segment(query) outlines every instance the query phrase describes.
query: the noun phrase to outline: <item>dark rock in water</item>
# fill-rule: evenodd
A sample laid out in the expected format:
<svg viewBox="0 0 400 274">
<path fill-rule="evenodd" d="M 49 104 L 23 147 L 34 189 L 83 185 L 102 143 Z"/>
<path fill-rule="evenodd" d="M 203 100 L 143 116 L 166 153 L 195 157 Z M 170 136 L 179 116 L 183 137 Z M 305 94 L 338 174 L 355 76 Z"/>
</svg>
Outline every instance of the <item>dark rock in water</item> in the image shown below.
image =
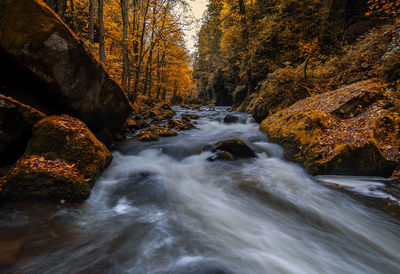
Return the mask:
<svg viewBox="0 0 400 274">
<path fill-rule="evenodd" d="M 32 134 L 32 129 L 34 124 L 45 117 L 43 113 L 29 106 L 23 104 L 1 94 L 0 95 L 0 164 L 13 163 L 23 154 L 27 143 Z"/>
<path fill-rule="evenodd" d="M 98 132 L 107 127 L 113 133 L 121 128 L 132 109 L 127 97 L 120 87 L 110 77 L 103 66 L 85 47 L 79 39 L 43 1 L 35 0 L 5 0 L 0 2 L 0 60 L 0 71 L 11 71 L 10 76 L 13 80 L 2 79 L 9 93 L 20 95 L 16 99 L 29 97 L 42 103 L 40 110 L 47 111 L 46 107 L 53 108 L 54 113 L 65 113 L 78 118 L 85 122 L 94 132 Z M 32 89 L 18 89 L 18 82 L 28 80 L 32 85 Z M 33 83 L 40 83 L 40 87 L 34 87 Z"/>
<path fill-rule="evenodd" d="M 159 136 L 151 132 L 148 132 L 144 133 L 144 134 L 140 136 L 139 140 L 141 141 L 148 142 L 155 141 L 159 140 Z"/>
<path fill-rule="evenodd" d="M 234 156 L 230 153 L 226 151 L 221 151 L 223 152 L 219 152 L 214 155 L 210 156 L 207 160 L 211 161 L 222 160 L 226 160 L 231 161 L 235 160 Z"/>
<path fill-rule="evenodd" d="M 184 114 L 181 119 L 183 120 L 190 121 L 191 119 L 195 120 L 200 118 L 199 115 L 195 114 Z"/>
<path fill-rule="evenodd" d="M 213 151 L 213 145 L 207 145 L 203 147 L 202 150 L 203 151 Z"/>
<path fill-rule="evenodd" d="M 237 123 L 239 120 L 240 119 L 236 116 L 229 114 L 225 116 L 223 120 L 224 123 L 228 124 L 233 123 Z"/>
<path fill-rule="evenodd" d="M 255 152 L 243 141 L 239 139 L 232 139 L 230 140 L 224 140 L 219 142 L 214 145 L 207 145 L 202 148 L 202 151 L 210 151 L 215 153 L 207 159 L 208 161 L 224 160 L 232 161 L 236 159 L 257 157 Z"/>
<path fill-rule="evenodd" d="M 14 200 L 24 200 L 28 199 L 43 200 L 58 200 L 62 199 L 70 201 L 81 201 L 89 197 L 91 188 L 94 184 L 95 180 L 99 175 L 111 162 L 112 156 L 105 146 L 92 134 L 84 123 L 77 119 L 65 115 L 61 116 L 50 116 L 43 119 L 36 123 L 33 129 L 33 135 L 27 146 L 24 156 L 16 163 L 10 172 L 6 177 L 2 185 L 3 189 L 1 193 L 3 199 Z"/>
<path fill-rule="evenodd" d="M 239 139 L 235 138 L 235 139 L 228 140 L 224 140 L 219 142 L 213 146 L 213 151 L 224 151 L 228 152 L 234 156 L 236 158 L 247 158 L 256 157 L 256 155 L 254 151 L 243 141 Z"/>
<path fill-rule="evenodd" d="M 166 126 L 169 128 L 177 130 L 189 130 L 195 127 L 194 126 L 190 121 L 185 120 L 181 120 L 171 119 L 167 124 Z"/>
<path fill-rule="evenodd" d="M 171 110 L 171 107 L 167 104 L 162 104 L 164 105 L 158 106 L 162 109 L 167 110 Z"/>
</svg>

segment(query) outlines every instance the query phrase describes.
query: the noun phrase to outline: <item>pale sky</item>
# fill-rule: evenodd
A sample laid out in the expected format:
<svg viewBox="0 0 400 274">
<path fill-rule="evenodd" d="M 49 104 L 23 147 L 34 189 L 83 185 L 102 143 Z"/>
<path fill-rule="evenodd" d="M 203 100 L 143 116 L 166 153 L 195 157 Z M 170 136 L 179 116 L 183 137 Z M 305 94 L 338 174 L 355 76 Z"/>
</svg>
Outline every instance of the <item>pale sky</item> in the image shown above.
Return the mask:
<svg viewBox="0 0 400 274">
<path fill-rule="evenodd" d="M 197 23 L 193 23 L 189 30 L 184 31 L 185 35 L 186 45 L 188 49 L 192 54 L 194 50 L 194 45 L 196 42 L 197 37 L 196 36 L 197 31 L 200 29 L 201 24 L 200 20 L 202 17 L 203 13 L 205 10 L 208 3 L 208 0 L 187 0 L 190 5 L 194 16 L 197 20 L 198 21 Z"/>
</svg>

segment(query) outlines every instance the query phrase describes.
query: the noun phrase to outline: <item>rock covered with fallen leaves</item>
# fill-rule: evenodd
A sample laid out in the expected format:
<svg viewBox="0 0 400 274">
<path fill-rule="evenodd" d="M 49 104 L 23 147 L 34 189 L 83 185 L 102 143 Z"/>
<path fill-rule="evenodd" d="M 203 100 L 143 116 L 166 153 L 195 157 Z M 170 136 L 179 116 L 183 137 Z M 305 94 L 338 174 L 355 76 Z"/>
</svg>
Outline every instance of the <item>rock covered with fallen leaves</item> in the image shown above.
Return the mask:
<svg viewBox="0 0 400 274">
<path fill-rule="evenodd" d="M 267 132 L 269 141 L 280 144 L 285 148 L 285 158 L 299 162 L 312 174 L 338 174 L 390 176 L 400 161 L 399 153 L 400 143 L 400 120 L 398 103 L 381 82 L 375 79 L 370 79 L 345 86 L 337 90 L 330 91 L 304 99 L 283 110 L 272 115 L 263 120 L 260 127 L 262 131 Z"/>
<path fill-rule="evenodd" d="M 32 133 L 32 129 L 35 123 L 44 118 L 45 114 L 29 106 L 23 104 L 11 98 L 0 94 L 0 152 L 1 158 L 0 163 L 2 164 L 12 162 L 14 161 L 23 154 L 26 145 Z"/>
<path fill-rule="evenodd" d="M 2 198 L 10 200 L 24 200 L 28 199 L 45 200 L 56 200 L 81 201 L 89 197 L 91 188 L 94 184 L 95 180 L 99 175 L 111 162 L 112 156 L 105 146 L 93 135 L 84 123 L 79 120 L 65 115 L 60 116 L 50 116 L 43 119 L 36 123 L 33 129 L 33 135 L 28 144 L 24 155 L 13 167 L 10 173 L 3 179 L 2 186 Z"/>
<path fill-rule="evenodd" d="M 189 119 L 184 119 L 180 120 L 172 119 L 167 123 L 166 127 L 171 129 L 178 130 L 189 130 L 194 128 L 194 126 Z"/>
<path fill-rule="evenodd" d="M 153 99 L 149 98 L 145 100 L 142 99 L 140 104 L 136 104 L 133 115 L 126 120 L 124 128 L 126 133 L 132 133 L 139 138 L 140 141 L 150 142 L 151 141 L 156 141 L 163 137 L 176 136 L 178 131 L 194 129 L 192 128 L 196 127 L 192 124 L 191 119 L 199 119 L 200 117 L 195 114 L 183 114 L 181 120 L 175 119 L 173 118 L 176 113 L 169 105 L 164 102 L 157 102 Z"/>
<path fill-rule="evenodd" d="M 137 135 L 140 137 L 142 136 L 150 133 L 156 135 L 164 137 L 175 136 L 177 135 L 177 132 L 174 131 L 164 127 L 158 126 L 152 126 L 139 131 L 141 132 Z"/>
</svg>

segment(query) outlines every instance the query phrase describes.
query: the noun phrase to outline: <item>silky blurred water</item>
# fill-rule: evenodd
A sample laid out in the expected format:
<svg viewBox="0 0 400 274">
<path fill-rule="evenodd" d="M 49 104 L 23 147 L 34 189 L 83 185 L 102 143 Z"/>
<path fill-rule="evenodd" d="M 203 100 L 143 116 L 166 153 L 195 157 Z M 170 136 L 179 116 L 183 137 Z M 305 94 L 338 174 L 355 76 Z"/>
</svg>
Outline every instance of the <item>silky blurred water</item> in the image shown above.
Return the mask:
<svg viewBox="0 0 400 274">
<path fill-rule="evenodd" d="M 346 185 L 363 194 L 379 197 L 384 194 L 369 190 L 381 182 L 381 178 L 327 177 L 312 178 L 299 166 L 282 159 L 283 151 L 281 147 L 268 143 L 265 135 L 258 130 L 259 126 L 247 114 L 233 113 L 241 118 L 238 124 L 222 124 L 222 119 L 227 113 L 225 108 L 195 112 L 202 117 L 195 122 L 197 128 L 153 143 L 127 142 L 112 153 L 115 160 L 95 185 L 89 200 L 79 206 L 38 203 L 7 205 L 0 209 L 0 253 L 9 255 L 0 257 L 0 272 L 5 273 L 193 273 L 200 274 L 239 273 L 400 273 L 400 226 L 397 220 L 344 194 L 320 185 L 317 180 Z M 201 147 L 228 138 L 241 138 L 257 152 L 257 158 L 234 161 L 206 161 L 211 152 L 203 152 Z M 178 116 L 190 110 L 178 109 Z"/>
</svg>

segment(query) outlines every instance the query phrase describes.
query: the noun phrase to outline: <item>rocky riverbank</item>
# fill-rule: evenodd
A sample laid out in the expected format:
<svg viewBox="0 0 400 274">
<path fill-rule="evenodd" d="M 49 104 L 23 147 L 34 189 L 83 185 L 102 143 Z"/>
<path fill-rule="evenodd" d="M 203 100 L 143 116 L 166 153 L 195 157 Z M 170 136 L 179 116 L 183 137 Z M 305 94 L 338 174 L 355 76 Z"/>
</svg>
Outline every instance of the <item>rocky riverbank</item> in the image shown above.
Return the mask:
<svg viewBox="0 0 400 274">
<path fill-rule="evenodd" d="M 97 60 L 78 38 L 47 5 L 38 0 L 22 0 L 18 1 L 0 1 L 0 71 L 2 76 L 0 82 L 0 150 L 2 157 L 0 165 L 2 166 L 0 199 L 4 201 L 15 200 L 55 200 L 82 201 L 88 197 L 96 179 L 112 160 L 111 154 L 101 141 L 108 142 L 116 138 L 133 109 L 122 89 L 112 80 L 101 62 Z"/>
<path fill-rule="evenodd" d="M 279 111 L 263 120 L 260 129 L 267 133 L 270 141 L 280 144 L 285 148 L 285 156 L 289 159 L 301 163 L 312 174 L 333 174 L 391 176 L 400 163 L 399 151 L 400 147 L 399 136 L 400 119 L 399 115 L 400 103 L 378 79 L 372 79 L 355 83 L 342 88 L 304 99 L 283 110 Z"/>
</svg>

